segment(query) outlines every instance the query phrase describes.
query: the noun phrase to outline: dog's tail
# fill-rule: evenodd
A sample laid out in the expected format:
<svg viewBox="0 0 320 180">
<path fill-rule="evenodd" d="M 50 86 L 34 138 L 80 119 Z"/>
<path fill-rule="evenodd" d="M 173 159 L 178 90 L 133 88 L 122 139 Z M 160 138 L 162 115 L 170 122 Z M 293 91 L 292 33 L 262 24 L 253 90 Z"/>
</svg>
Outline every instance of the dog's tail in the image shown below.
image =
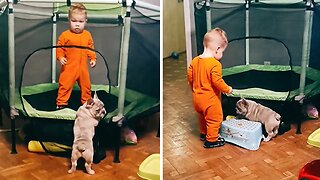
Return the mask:
<svg viewBox="0 0 320 180">
<path fill-rule="evenodd" d="M 86 150 L 85 145 L 81 143 L 81 144 L 78 145 L 77 148 L 80 152 L 84 152 Z"/>
</svg>

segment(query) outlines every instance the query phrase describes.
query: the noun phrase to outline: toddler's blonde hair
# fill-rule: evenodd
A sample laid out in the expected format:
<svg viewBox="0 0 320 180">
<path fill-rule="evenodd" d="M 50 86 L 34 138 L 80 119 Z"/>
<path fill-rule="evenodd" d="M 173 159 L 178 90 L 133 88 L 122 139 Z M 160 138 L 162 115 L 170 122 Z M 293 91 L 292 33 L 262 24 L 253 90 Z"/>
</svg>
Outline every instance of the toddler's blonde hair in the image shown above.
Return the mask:
<svg viewBox="0 0 320 180">
<path fill-rule="evenodd" d="M 69 17 L 70 17 L 72 13 L 82 13 L 80 14 L 84 13 L 86 18 L 87 18 L 87 14 L 86 7 L 81 3 L 74 3 L 74 4 L 70 6 L 68 13 Z"/>
<path fill-rule="evenodd" d="M 222 47 L 226 47 L 228 43 L 226 32 L 220 28 L 215 28 L 211 30 L 210 30 L 206 33 L 204 37 L 203 42 L 204 47 L 208 47 L 209 44 L 214 42 L 215 43 Z"/>
</svg>

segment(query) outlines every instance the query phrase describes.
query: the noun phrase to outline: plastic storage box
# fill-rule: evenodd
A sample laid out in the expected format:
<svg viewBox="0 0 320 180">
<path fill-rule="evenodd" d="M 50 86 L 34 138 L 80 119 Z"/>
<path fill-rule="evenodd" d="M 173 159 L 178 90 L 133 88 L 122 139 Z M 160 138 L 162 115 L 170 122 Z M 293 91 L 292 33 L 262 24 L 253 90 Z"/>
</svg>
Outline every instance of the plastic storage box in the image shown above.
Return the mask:
<svg viewBox="0 0 320 180">
<path fill-rule="evenodd" d="M 260 122 L 256 122 L 250 121 L 243 119 L 229 119 L 231 120 L 226 120 L 222 122 L 222 124 L 220 128 L 220 136 L 224 138 L 226 142 L 232 143 L 244 148 L 251 150 L 257 150 L 263 137 L 262 128 L 262 126 Z"/>
</svg>

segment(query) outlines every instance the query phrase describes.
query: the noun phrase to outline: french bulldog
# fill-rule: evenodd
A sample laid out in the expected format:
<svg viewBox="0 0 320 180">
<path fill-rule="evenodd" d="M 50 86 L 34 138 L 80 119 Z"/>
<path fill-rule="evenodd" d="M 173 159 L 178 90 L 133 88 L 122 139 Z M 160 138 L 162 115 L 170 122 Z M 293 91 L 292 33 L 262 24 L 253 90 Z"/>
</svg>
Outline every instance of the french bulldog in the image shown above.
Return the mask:
<svg viewBox="0 0 320 180">
<path fill-rule="evenodd" d="M 265 125 L 265 128 L 268 135 L 267 137 L 264 137 L 264 141 L 269 141 L 269 140 L 277 135 L 280 124 L 281 117 L 278 113 L 267 107 L 255 102 L 256 101 L 248 100 L 243 98 L 236 102 L 236 113 L 239 115 L 243 116 L 248 120 L 260 122 Z"/>
<path fill-rule="evenodd" d="M 88 100 L 81 106 L 79 108 L 76 113 L 76 118 L 74 124 L 73 130 L 74 134 L 74 139 L 72 148 L 71 161 L 71 169 L 68 170 L 68 173 L 73 173 L 76 169 L 77 164 L 77 160 L 82 156 L 85 160 L 85 167 L 88 174 L 93 175 L 95 172 L 91 167 L 93 160 L 94 151 L 93 146 L 93 139 L 95 132 L 95 128 L 99 122 L 107 113 L 104 107 L 104 103 L 100 100 L 99 100 L 95 91 L 94 97 Z"/>
</svg>

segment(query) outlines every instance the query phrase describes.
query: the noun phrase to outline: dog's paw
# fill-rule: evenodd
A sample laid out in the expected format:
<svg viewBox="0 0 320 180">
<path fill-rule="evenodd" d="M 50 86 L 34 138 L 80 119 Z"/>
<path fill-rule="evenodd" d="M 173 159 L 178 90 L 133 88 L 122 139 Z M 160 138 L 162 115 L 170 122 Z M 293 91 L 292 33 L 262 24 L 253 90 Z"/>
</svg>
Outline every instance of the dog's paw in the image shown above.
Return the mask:
<svg viewBox="0 0 320 180">
<path fill-rule="evenodd" d="M 270 141 L 271 137 L 267 136 L 269 137 L 265 137 L 264 136 L 263 141 L 266 142 Z"/>
<path fill-rule="evenodd" d="M 72 169 L 68 170 L 69 175 L 70 174 L 74 172 L 75 172 L 75 168 L 70 168 Z"/>
<path fill-rule="evenodd" d="M 88 174 L 92 175 L 95 174 L 95 171 L 91 169 L 91 164 L 85 163 L 85 167 Z"/>
<path fill-rule="evenodd" d="M 87 173 L 91 175 L 94 175 L 95 173 L 95 171 L 91 169 L 87 169 Z"/>
</svg>

